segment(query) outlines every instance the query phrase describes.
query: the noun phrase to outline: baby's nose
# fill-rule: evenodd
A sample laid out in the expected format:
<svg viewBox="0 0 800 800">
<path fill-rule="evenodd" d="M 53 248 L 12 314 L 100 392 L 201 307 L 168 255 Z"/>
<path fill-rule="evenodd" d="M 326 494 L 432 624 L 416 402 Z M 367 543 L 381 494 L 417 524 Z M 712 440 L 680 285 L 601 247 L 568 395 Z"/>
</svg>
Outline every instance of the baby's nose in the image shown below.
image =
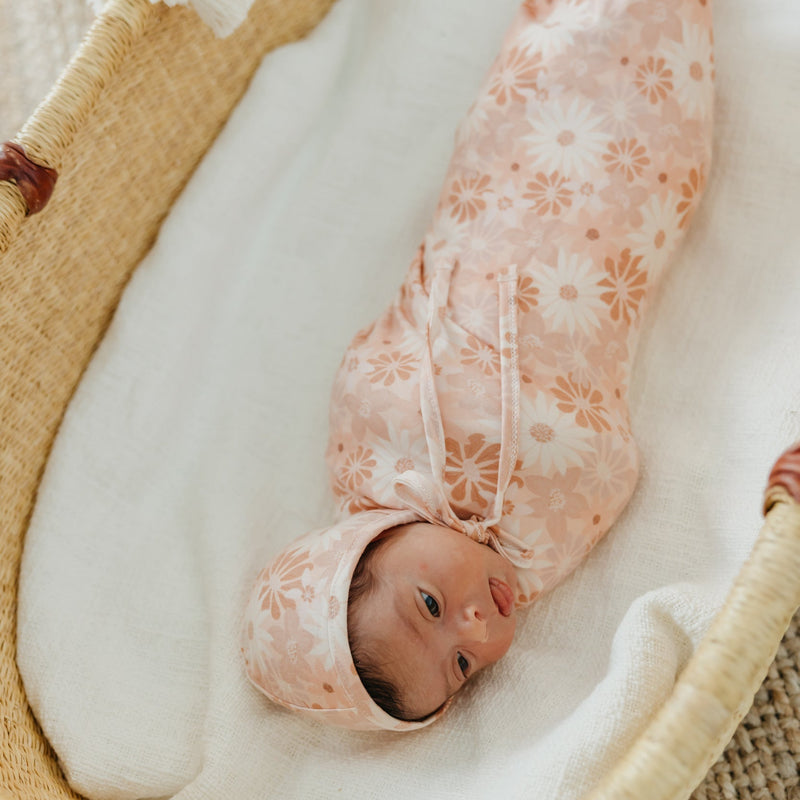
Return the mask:
<svg viewBox="0 0 800 800">
<path fill-rule="evenodd" d="M 469 605 L 464 608 L 460 621 L 461 634 L 470 641 L 477 642 L 486 642 L 488 634 L 486 621 L 476 606 Z"/>
</svg>

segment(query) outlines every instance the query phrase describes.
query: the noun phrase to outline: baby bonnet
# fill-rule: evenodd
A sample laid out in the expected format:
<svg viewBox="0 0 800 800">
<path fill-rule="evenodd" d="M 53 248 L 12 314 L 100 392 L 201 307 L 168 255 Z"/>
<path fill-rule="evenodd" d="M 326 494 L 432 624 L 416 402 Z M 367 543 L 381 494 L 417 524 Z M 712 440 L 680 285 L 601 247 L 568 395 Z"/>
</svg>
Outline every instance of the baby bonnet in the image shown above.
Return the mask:
<svg viewBox="0 0 800 800">
<path fill-rule="evenodd" d="M 273 701 L 327 723 L 358 730 L 411 730 L 428 725 L 443 713 L 444 707 L 422 721 L 409 722 L 396 719 L 385 712 L 372 700 L 359 679 L 350 651 L 347 627 L 348 595 L 353 572 L 366 546 L 379 534 L 393 527 L 419 520 L 413 510 L 377 509 L 360 512 L 329 528 L 311 532 L 290 544 L 259 573 L 247 604 L 242 633 L 242 651 L 249 680 Z"/>
</svg>

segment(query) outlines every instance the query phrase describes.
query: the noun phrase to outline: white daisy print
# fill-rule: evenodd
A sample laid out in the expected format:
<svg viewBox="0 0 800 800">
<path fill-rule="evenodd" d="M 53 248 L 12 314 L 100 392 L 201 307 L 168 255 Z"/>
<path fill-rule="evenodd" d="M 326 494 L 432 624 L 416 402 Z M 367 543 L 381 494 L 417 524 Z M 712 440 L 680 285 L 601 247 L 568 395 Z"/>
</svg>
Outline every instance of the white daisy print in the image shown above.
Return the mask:
<svg viewBox="0 0 800 800">
<path fill-rule="evenodd" d="M 603 117 L 592 115 L 591 104 L 583 104 L 576 97 L 567 109 L 558 101 L 543 105 L 539 116 L 532 124 L 533 132 L 523 138 L 531 155 L 538 160 L 543 170 L 547 173 L 557 170 L 563 175 L 572 177 L 585 171 L 586 167 L 595 165 L 612 136 L 603 129 Z"/>
<path fill-rule="evenodd" d="M 465 243 L 469 225 L 464 222 L 460 222 L 450 214 L 448 209 L 444 208 L 438 211 L 432 228 L 425 238 L 425 260 L 426 270 L 430 274 L 433 265 L 453 260 L 459 256 Z"/>
<path fill-rule="evenodd" d="M 618 437 L 612 434 L 599 437 L 599 442 L 584 462 L 584 468 L 581 478 L 581 484 L 590 494 L 603 495 L 624 496 L 634 483 L 637 477 L 636 460 L 632 449 L 618 446 Z"/>
<path fill-rule="evenodd" d="M 577 332 L 573 336 L 565 337 L 564 349 L 559 353 L 559 366 L 563 373 L 568 375 L 579 384 L 592 383 L 597 380 L 598 372 L 597 366 L 590 357 L 594 337 Z"/>
<path fill-rule="evenodd" d="M 712 50 L 709 31 L 704 27 L 683 22 L 683 43 L 671 42 L 665 48 L 666 61 L 673 74 L 673 82 L 677 96 L 687 117 L 704 117 L 712 106 L 711 97 L 713 91 L 712 76 L 713 69 Z"/>
<path fill-rule="evenodd" d="M 625 19 L 624 15 L 615 15 L 611 13 L 597 13 L 591 24 L 591 35 L 594 46 L 599 48 L 601 52 L 608 53 L 611 46 L 618 42 L 624 28 Z"/>
<path fill-rule="evenodd" d="M 594 181 L 574 181 L 570 183 L 570 187 L 573 191 L 573 207 L 576 211 L 581 209 L 585 209 L 590 212 L 601 211 L 605 203 L 601 197 L 601 193 L 610 183 L 610 178 L 607 172 L 604 176 L 596 175 Z"/>
<path fill-rule="evenodd" d="M 634 82 L 617 82 L 607 88 L 597 102 L 595 108 L 604 119 L 603 127 L 610 132 L 615 140 L 637 135 L 638 131 L 637 117 L 649 111 L 646 101 Z"/>
<path fill-rule="evenodd" d="M 561 52 L 574 43 L 574 34 L 592 24 L 594 15 L 592 5 L 584 0 L 565 0 L 555 6 L 541 23 L 527 24 L 520 35 L 520 43 L 536 52 L 540 52 L 545 60 Z"/>
<path fill-rule="evenodd" d="M 465 379 L 464 375 L 460 373 L 454 373 L 444 376 L 450 390 L 455 392 L 457 407 L 453 406 L 449 412 L 452 419 L 460 424 L 476 428 L 476 420 L 486 421 L 499 419 L 500 410 L 500 400 L 487 386 L 485 381 L 471 376 Z M 486 430 L 487 435 L 491 435 L 492 431 Z"/>
<path fill-rule="evenodd" d="M 509 179 L 497 186 L 494 198 L 487 205 L 485 216 L 488 220 L 498 223 L 503 229 L 516 227 L 519 223 L 520 216 L 526 213 L 529 206 L 522 196 L 513 180 Z"/>
<path fill-rule="evenodd" d="M 539 392 L 534 401 L 522 394 L 520 406 L 520 453 L 523 458 L 524 467 L 535 467 L 544 475 L 550 475 L 555 470 L 562 474 L 571 466 L 582 466 L 584 458 L 582 454 L 589 453 L 592 447 L 589 441 L 594 435 L 592 430 L 575 424 L 573 415 L 563 413 L 547 397 L 543 392 Z"/>
<path fill-rule="evenodd" d="M 498 325 L 498 307 L 496 294 L 486 289 L 491 285 L 485 282 L 481 284 L 475 279 L 463 286 L 460 282 L 453 288 L 451 300 L 451 312 L 457 324 L 483 341 L 491 341 L 497 337 Z"/>
<path fill-rule="evenodd" d="M 476 264 L 490 264 L 495 260 L 498 254 L 506 244 L 505 229 L 498 221 L 481 218 L 472 228 L 464 249 L 465 255 L 464 259 Z"/>
<path fill-rule="evenodd" d="M 646 204 L 641 207 L 643 222 L 641 227 L 630 233 L 629 238 L 632 245 L 632 252 L 635 256 L 642 255 L 649 274 L 657 275 L 664 266 L 673 248 L 673 244 L 679 232 L 680 215 L 675 211 L 679 199 L 671 192 L 662 200 L 656 195 L 652 196 Z"/>
<path fill-rule="evenodd" d="M 578 327 L 586 333 L 600 325 L 596 312 L 604 308 L 604 304 L 600 297 L 604 290 L 599 285 L 599 281 L 603 276 L 594 271 L 591 259 L 581 260 L 579 255 L 575 254 L 568 256 L 563 249 L 559 249 L 557 266 L 543 269 L 537 279 L 540 292 L 538 296 L 540 310 L 544 318 L 552 322 L 556 328 L 566 328 L 571 335 Z"/>
<path fill-rule="evenodd" d="M 395 501 L 392 485 L 395 479 L 405 471 L 410 470 L 426 472 L 430 470 L 430 461 L 425 438 L 408 429 L 388 424 L 388 439 L 373 438 L 373 456 L 378 463 L 375 473 L 375 480 L 373 486 L 378 501 L 383 503 Z"/>
<path fill-rule="evenodd" d="M 555 100 L 562 96 L 568 89 L 558 75 L 547 70 L 543 70 L 537 76 L 537 86 L 535 92 L 526 99 L 526 107 L 525 118 L 530 119 L 535 118 L 539 113 L 542 104 Z"/>
</svg>

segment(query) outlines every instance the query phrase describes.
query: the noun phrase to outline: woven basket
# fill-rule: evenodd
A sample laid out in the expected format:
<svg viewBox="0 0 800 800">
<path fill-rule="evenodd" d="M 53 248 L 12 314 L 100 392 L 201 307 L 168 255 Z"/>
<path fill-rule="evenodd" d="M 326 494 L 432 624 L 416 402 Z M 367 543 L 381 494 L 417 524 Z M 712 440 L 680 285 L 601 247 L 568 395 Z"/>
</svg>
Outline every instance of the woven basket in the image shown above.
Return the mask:
<svg viewBox="0 0 800 800">
<path fill-rule="evenodd" d="M 323 17 L 333 0 L 260 0 L 236 35 L 218 41 L 189 10 L 152 5 L 146 0 L 111 0 L 55 87 L 15 139 L 32 162 L 58 170 L 58 188 L 44 213 L 31 216 L 17 180 L 0 181 L 0 575 L 0 799 L 78 798 L 68 787 L 28 705 L 15 659 L 16 592 L 23 541 L 48 453 L 67 404 L 110 319 L 127 279 L 153 242 L 161 221 L 244 91 L 262 56 L 271 48 L 304 35 Z M 784 456 L 768 490 L 768 514 L 752 556 L 738 577 L 723 608 L 662 709 L 592 799 L 623 798 L 687 798 L 722 751 L 753 699 L 800 599 L 800 509 L 800 457 Z"/>
</svg>

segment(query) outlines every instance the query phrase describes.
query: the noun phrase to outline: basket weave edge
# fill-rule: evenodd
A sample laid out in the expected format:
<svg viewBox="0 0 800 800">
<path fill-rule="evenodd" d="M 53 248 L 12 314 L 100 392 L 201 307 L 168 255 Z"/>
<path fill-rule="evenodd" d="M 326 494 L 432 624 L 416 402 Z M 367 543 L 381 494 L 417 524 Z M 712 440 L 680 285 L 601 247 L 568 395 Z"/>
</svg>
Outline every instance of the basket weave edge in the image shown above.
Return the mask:
<svg viewBox="0 0 800 800">
<path fill-rule="evenodd" d="M 148 27 L 162 11 L 145 0 L 109 0 L 84 37 L 79 47 L 48 94 L 33 112 L 13 141 L 21 146 L 29 158 L 37 164 L 59 171 L 64 156 L 79 130 L 95 107 L 103 89 L 121 67 L 134 44 L 144 36 Z M 28 205 L 14 182 L 0 180 L 0 255 L 7 250 L 26 218 Z"/>
<path fill-rule="evenodd" d="M 748 560 L 744 563 L 725 601 L 683 672 L 678 677 L 674 690 L 622 758 L 596 789 L 587 794 L 585 800 L 682 800 L 688 798 L 723 751 L 752 704 L 754 696 L 767 673 L 800 600 L 800 507 L 784 490 L 770 490 L 771 505 Z"/>
<path fill-rule="evenodd" d="M 59 182 L 49 206 L 40 214 L 26 219 L 16 186 L 0 181 L 0 230 L 7 235 L 0 258 L 0 476 L 0 790 L 19 800 L 79 798 L 67 785 L 51 748 L 30 709 L 16 664 L 16 596 L 22 546 L 47 458 L 68 402 L 109 322 L 128 277 L 151 246 L 163 218 L 238 101 L 265 52 L 306 35 L 327 12 L 334 0 L 258 0 L 243 28 L 225 40 L 217 40 L 193 12 L 181 7 L 152 6 L 147 0 L 116 0 L 96 21 L 61 79 L 17 137 L 35 150 L 35 142 L 53 142 L 53 154 L 39 157 L 62 168 Z M 70 90 L 68 74 L 77 59 L 91 62 L 103 56 L 94 34 L 98 26 L 131 25 L 107 18 L 120 8 L 138 9 L 145 21 L 132 27 L 140 38 L 127 40 L 125 56 L 111 52 L 116 66 L 96 66 L 104 76 L 89 87 L 95 98 L 78 102 L 82 122 L 62 104 L 64 138 L 38 131 L 59 94 Z"/>
</svg>

